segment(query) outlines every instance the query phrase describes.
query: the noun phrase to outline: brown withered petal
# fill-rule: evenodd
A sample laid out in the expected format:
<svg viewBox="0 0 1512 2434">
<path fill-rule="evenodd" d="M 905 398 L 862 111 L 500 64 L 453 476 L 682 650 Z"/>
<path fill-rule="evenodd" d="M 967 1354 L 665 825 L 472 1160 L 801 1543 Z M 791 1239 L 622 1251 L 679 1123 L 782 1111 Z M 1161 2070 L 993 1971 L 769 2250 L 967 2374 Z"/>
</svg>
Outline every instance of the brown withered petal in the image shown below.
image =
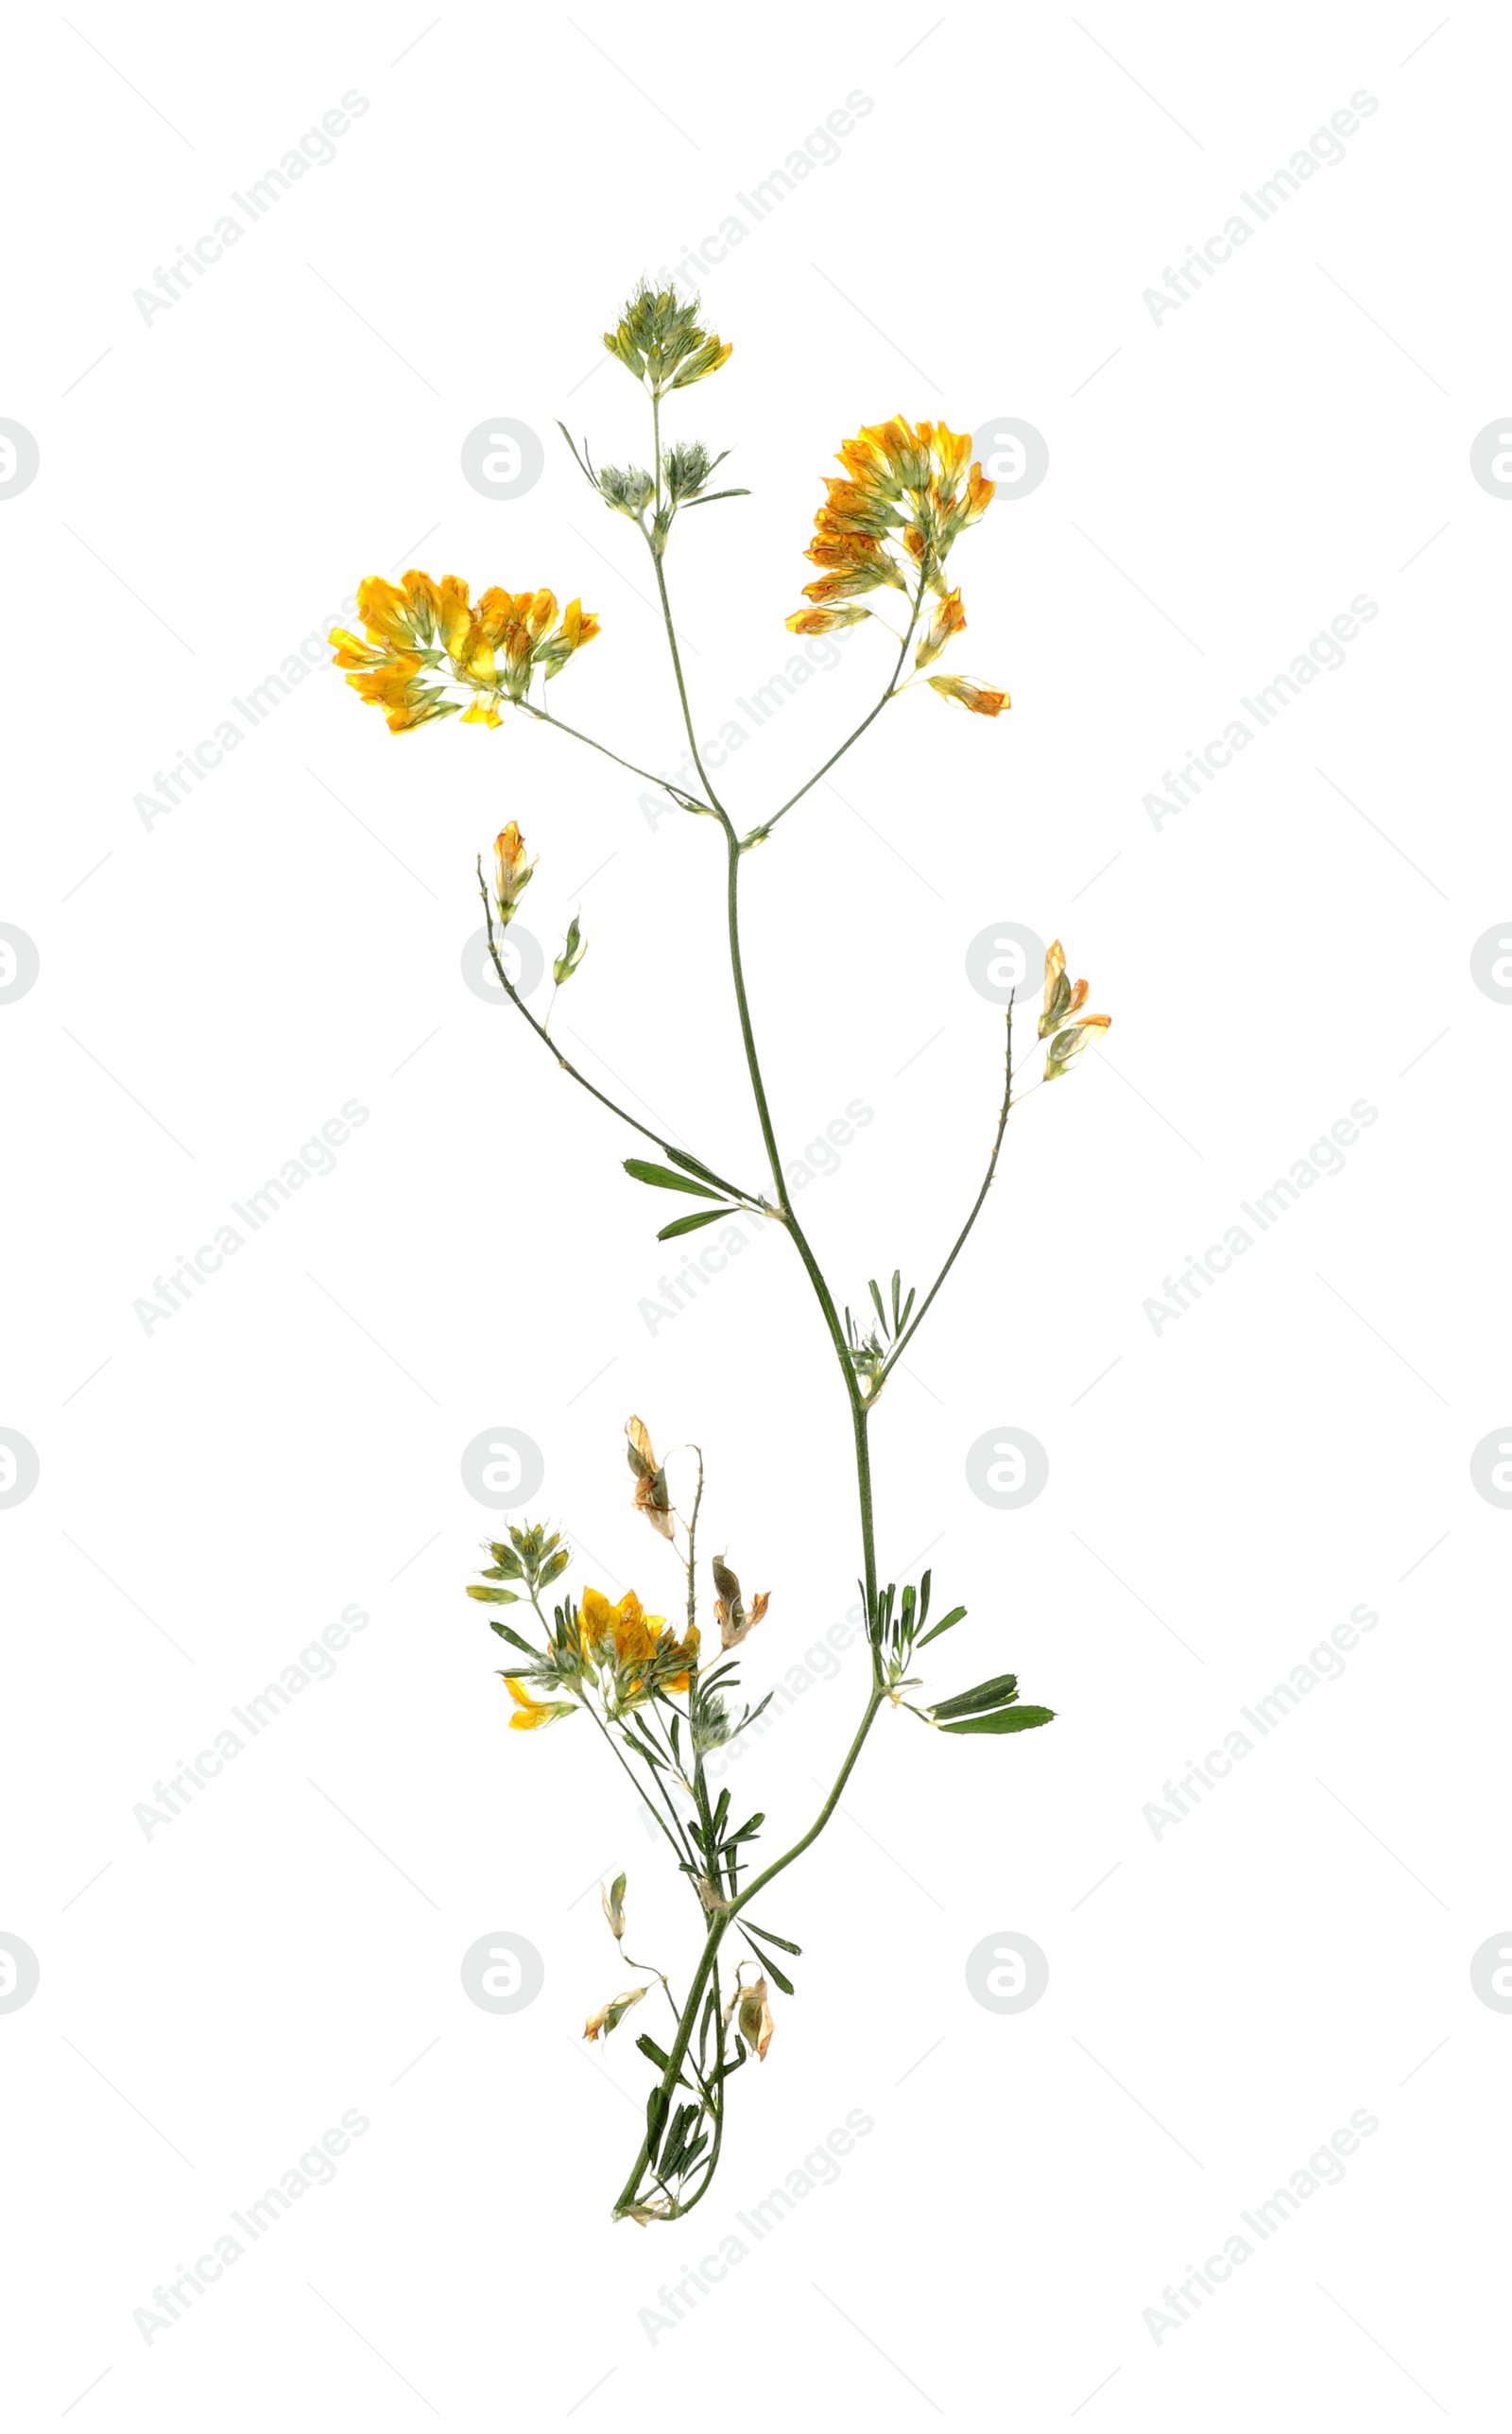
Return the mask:
<svg viewBox="0 0 1512 2434">
<path fill-rule="evenodd" d="M 748 1609 L 737 1601 L 732 1604 L 723 1597 L 716 1599 L 714 1610 L 720 1627 L 722 1650 L 728 1650 L 740 1646 L 765 1615 L 769 1600 L 769 1593 L 763 1592 L 754 1597 Z"/>
</svg>

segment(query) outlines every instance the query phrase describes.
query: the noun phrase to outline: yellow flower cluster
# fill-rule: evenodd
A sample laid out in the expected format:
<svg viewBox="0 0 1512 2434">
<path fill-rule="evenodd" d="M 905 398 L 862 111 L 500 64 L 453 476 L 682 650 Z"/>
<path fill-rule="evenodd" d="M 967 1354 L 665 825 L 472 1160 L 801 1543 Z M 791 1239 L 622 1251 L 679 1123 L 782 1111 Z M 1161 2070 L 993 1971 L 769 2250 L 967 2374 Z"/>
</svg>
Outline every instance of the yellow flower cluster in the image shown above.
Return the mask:
<svg viewBox="0 0 1512 2434">
<path fill-rule="evenodd" d="M 550 680 L 600 630 L 598 620 L 575 598 L 558 619 L 558 601 L 550 591 L 511 594 L 491 587 L 472 605 L 467 582 L 449 575 L 438 581 L 413 569 L 396 585 L 377 576 L 364 579 L 356 595 L 367 641 L 338 628 L 330 634 L 337 666 L 352 671 L 347 679 L 362 699 L 385 710 L 390 731 L 401 734 L 461 710 L 464 722 L 498 727 L 502 701 L 523 702 L 537 667 Z M 468 702 L 449 698 L 443 688 L 449 682 L 462 688 Z"/>
<path fill-rule="evenodd" d="M 948 590 L 943 568 L 954 541 L 983 515 L 995 492 L 971 456 L 971 439 L 926 420 L 914 426 L 902 416 L 862 430 L 837 452 L 845 478 L 826 480 L 826 501 L 815 514 L 815 539 L 805 554 L 821 572 L 804 590 L 811 606 L 787 618 L 788 630 L 803 635 L 822 634 L 861 622 L 871 613 L 857 604 L 861 596 L 885 586 L 919 598 L 926 588 L 940 602 L 916 653 L 915 669 L 926 669 L 966 622 L 958 590 Z M 997 716 L 1007 703 L 1007 694 L 960 677 L 929 677 L 934 689 L 986 716 Z"/>
<path fill-rule="evenodd" d="M 580 1609 L 580 1629 L 583 1647 L 603 1664 L 610 1661 L 618 1672 L 620 1703 L 640 1696 L 648 1685 L 679 1695 L 690 1687 L 690 1668 L 696 1659 L 700 1639 L 696 1626 L 691 1626 L 679 1642 L 662 1616 L 646 1614 L 635 1592 L 627 1591 L 616 1606 L 595 1589 L 585 1587 Z M 680 1659 L 680 1670 L 667 1671 Z"/>
</svg>

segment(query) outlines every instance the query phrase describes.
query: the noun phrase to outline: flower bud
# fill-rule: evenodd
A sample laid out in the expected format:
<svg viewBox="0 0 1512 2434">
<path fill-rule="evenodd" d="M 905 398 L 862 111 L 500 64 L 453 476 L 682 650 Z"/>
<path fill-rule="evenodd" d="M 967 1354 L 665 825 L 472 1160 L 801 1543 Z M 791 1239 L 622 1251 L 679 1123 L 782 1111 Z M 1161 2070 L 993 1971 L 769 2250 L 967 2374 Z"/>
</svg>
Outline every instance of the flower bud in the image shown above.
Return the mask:
<svg viewBox="0 0 1512 2434">
<path fill-rule="evenodd" d="M 526 861 L 523 839 L 517 823 L 512 821 L 497 836 L 495 847 L 496 868 L 496 900 L 501 926 L 507 926 L 515 912 L 520 898 L 532 874 L 535 865 Z"/>
<path fill-rule="evenodd" d="M 553 966 L 554 982 L 559 987 L 574 975 L 586 953 L 586 942 L 581 936 L 578 919 L 575 913 L 569 927 L 562 954 L 555 958 Z"/>
</svg>

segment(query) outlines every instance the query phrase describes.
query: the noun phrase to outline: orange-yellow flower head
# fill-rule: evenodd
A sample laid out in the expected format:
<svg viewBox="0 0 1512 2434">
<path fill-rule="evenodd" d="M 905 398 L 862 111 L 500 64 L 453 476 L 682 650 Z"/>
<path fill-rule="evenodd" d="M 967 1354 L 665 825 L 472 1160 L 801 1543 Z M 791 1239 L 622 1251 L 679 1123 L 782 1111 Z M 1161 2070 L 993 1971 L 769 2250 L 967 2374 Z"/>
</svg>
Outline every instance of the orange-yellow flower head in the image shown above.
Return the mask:
<svg viewBox="0 0 1512 2434">
<path fill-rule="evenodd" d="M 449 575 L 438 582 L 413 569 L 396 585 L 378 576 L 364 579 L 356 595 L 367 641 L 337 628 L 331 634 L 336 661 L 360 697 L 385 709 L 391 731 L 398 733 L 461 712 L 463 722 L 498 727 L 503 703 L 525 701 L 537 668 L 548 682 L 600 630 L 597 619 L 574 599 L 557 622 L 557 597 L 549 591 L 512 594 L 490 588 L 472 605 L 466 581 Z"/>
<path fill-rule="evenodd" d="M 1044 1079 L 1061 1078 L 1073 1062 L 1109 1028 L 1111 1018 L 1104 1014 L 1083 1015 L 1081 1011 L 1089 995 L 1089 982 L 1081 978 L 1073 985 L 1067 974 L 1062 943 L 1057 939 L 1046 953 L 1043 1005 L 1039 1023 L 1039 1038 L 1050 1038 Z"/>
<path fill-rule="evenodd" d="M 804 589 L 808 606 L 786 618 L 789 631 L 820 634 L 861 621 L 873 612 L 851 604 L 884 588 L 901 590 L 914 605 L 908 631 L 913 634 L 926 591 L 940 603 L 919 645 L 914 666 L 921 671 L 936 659 L 966 622 L 958 590 L 949 590 L 944 566 L 954 541 L 984 513 L 994 489 L 971 457 L 971 440 L 943 424 L 897 417 L 864 428 L 837 451 L 844 479 L 829 478 L 807 555 L 820 572 Z M 938 690 L 992 716 L 1007 705 L 1007 694 L 961 680 L 939 680 Z"/>
</svg>

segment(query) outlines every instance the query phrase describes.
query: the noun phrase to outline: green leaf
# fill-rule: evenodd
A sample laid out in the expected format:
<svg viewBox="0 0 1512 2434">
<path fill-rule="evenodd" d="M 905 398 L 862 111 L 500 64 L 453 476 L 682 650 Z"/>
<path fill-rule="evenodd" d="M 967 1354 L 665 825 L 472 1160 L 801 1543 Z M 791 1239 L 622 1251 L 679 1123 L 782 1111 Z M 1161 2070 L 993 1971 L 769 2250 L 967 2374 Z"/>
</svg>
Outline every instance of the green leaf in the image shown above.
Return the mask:
<svg viewBox="0 0 1512 2434">
<path fill-rule="evenodd" d="M 624 1170 L 634 1179 L 649 1185 L 673 1189 L 703 1198 L 714 1197 L 717 1187 L 711 1188 L 708 1183 L 696 1182 L 686 1175 L 650 1162 L 632 1158 L 623 1161 Z"/>
<path fill-rule="evenodd" d="M 663 2072 L 670 2068 L 670 2058 L 647 2033 L 642 2033 L 636 2040 L 637 2046 Z"/>
<path fill-rule="evenodd" d="M 1031 1729 L 1055 1720 L 1055 1712 L 1043 1707 L 1015 1705 L 985 1714 L 973 1715 L 939 1726 L 942 1731 L 961 1734 L 970 1733 L 1003 1734 Z"/>
<path fill-rule="evenodd" d="M 704 1177 L 718 1188 L 723 1189 L 711 1170 L 691 1155 L 670 1148 L 667 1153 L 676 1165 L 692 1174 Z"/>
<path fill-rule="evenodd" d="M 783 1994 L 792 1997 L 795 1993 L 794 1985 L 771 1958 L 753 1942 L 747 1934 L 747 1940 L 757 1956 L 765 1972 L 769 1976 Z"/>
<path fill-rule="evenodd" d="M 965 1617 L 968 1610 L 963 1606 L 958 1606 L 922 1635 L 917 1644 L 918 1648 L 921 1649 Z"/>
<path fill-rule="evenodd" d="M 659 2084 L 648 2097 L 646 2109 L 648 2159 L 654 2163 L 670 2102 L 669 2094 Z"/>
<path fill-rule="evenodd" d="M 658 1231 L 657 1239 L 662 1241 L 686 1234 L 716 1221 L 730 1213 L 730 1203 L 725 1203 L 713 1209 L 694 1214 L 669 1223 Z"/>
<path fill-rule="evenodd" d="M 490 1628 L 516 1648 L 539 1662 L 542 1653 L 532 1647 L 511 1629 L 496 1619 L 490 1618 Z"/>
<path fill-rule="evenodd" d="M 742 1920 L 742 1926 L 751 1934 L 762 1937 L 765 1942 L 771 1943 L 791 1954 L 801 1957 L 802 1948 L 798 1944 L 759 1927 L 752 1922 Z"/>
<path fill-rule="evenodd" d="M 986 1709 L 1009 1703 L 1017 1694 L 1017 1676 L 1011 1673 L 993 1678 L 959 1694 L 932 1704 L 932 1712 L 936 1720 L 968 1715 Z"/>
</svg>

